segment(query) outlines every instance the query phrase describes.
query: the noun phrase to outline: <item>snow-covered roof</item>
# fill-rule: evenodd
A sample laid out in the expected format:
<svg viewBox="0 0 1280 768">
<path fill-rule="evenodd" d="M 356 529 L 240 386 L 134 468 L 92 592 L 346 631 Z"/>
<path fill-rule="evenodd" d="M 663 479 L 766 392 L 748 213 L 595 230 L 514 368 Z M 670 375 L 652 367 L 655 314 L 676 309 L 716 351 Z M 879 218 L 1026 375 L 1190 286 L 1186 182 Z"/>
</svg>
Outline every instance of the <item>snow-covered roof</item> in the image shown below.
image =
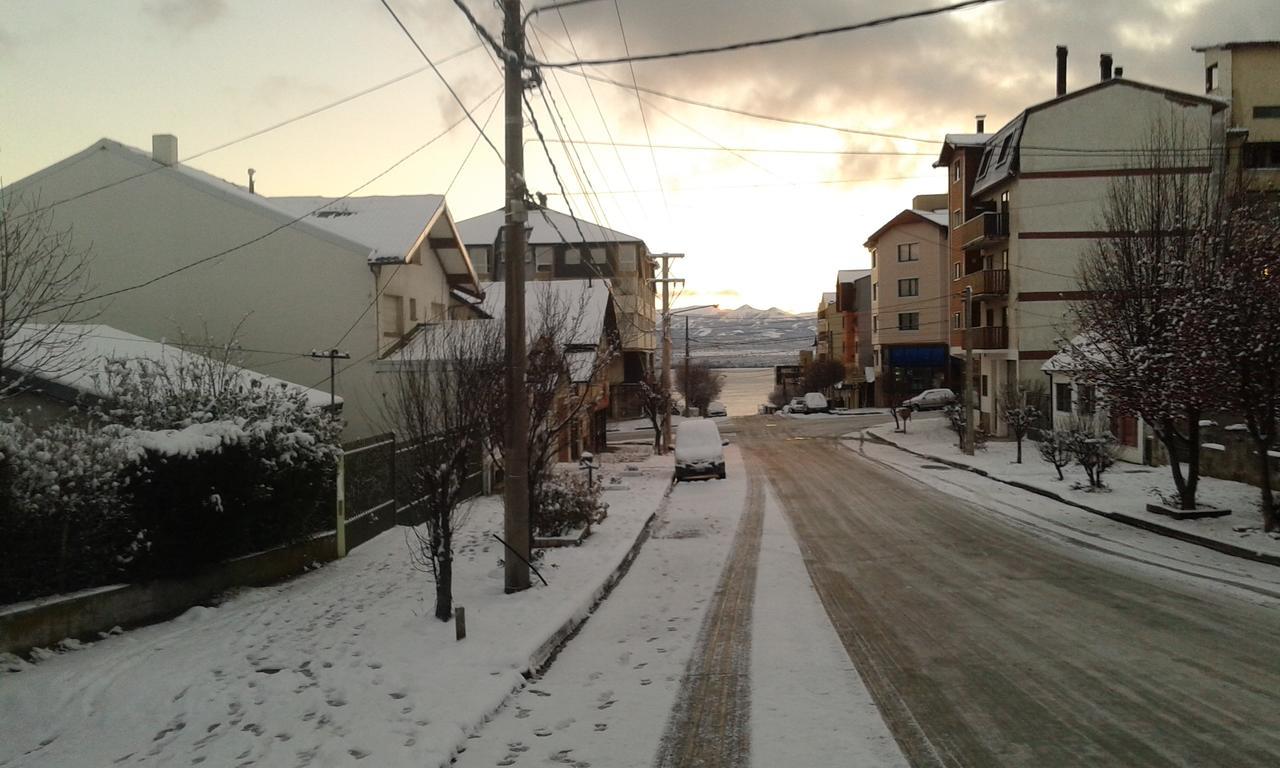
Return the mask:
<svg viewBox="0 0 1280 768">
<path fill-rule="evenodd" d="M 872 274 L 870 269 L 865 269 L 861 270 L 839 270 L 837 277 L 837 284 L 849 283 L 853 283 L 862 278 L 868 277 Z"/>
<path fill-rule="evenodd" d="M 823 292 L 821 301 L 824 305 L 828 304 L 832 304 L 836 302 L 837 298 L 837 294 L 834 292 Z"/>
<path fill-rule="evenodd" d="M 948 226 L 949 220 L 948 212 L 944 211 L 912 209 L 912 212 L 934 223 L 944 227 Z"/>
<path fill-rule="evenodd" d="M 1075 359 L 1073 350 L 1081 350 L 1085 352 L 1086 356 L 1090 356 L 1094 349 L 1093 344 L 1086 335 L 1077 335 L 1071 340 L 1070 345 L 1066 346 L 1048 360 L 1041 366 L 1041 370 L 1046 373 L 1073 373 L 1076 369 Z"/>
<path fill-rule="evenodd" d="M 351 197 L 335 201 L 331 198 L 312 196 L 267 198 L 271 203 L 311 224 L 365 245 L 374 251 L 371 261 L 385 256 L 403 259 L 419 241 L 444 204 L 443 195 L 422 195 Z"/>
<path fill-rule="evenodd" d="M 528 210 L 528 225 L 533 226 L 528 240 L 529 244 L 561 244 L 567 241 L 571 244 L 581 242 L 584 236 L 589 243 L 608 242 L 627 242 L 642 243 L 643 239 L 604 227 L 589 221 L 571 216 L 548 208 Z M 457 228 L 465 244 L 469 246 L 492 246 L 498 237 L 499 231 L 505 220 L 505 210 L 500 209 L 457 222 Z"/>
<path fill-rule="evenodd" d="M 155 341 L 102 324 L 66 324 L 53 328 L 46 325 L 30 323 L 18 327 L 11 341 L 15 345 L 34 340 L 58 348 L 56 371 L 34 371 L 24 366 L 20 360 L 11 364 L 14 371 L 70 390 L 76 394 L 105 399 L 110 395 L 105 374 L 107 366 L 113 360 L 143 360 L 157 364 L 171 371 L 205 357 L 162 341 Z M 330 393 L 269 376 L 231 364 L 230 368 L 247 385 L 256 380 L 267 386 L 279 386 L 304 393 L 309 405 L 320 407 L 329 406 Z M 336 402 L 341 403 L 343 398 L 337 397 Z"/>
<path fill-rule="evenodd" d="M 905 209 L 897 214 L 868 237 L 863 246 L 871 249 L 885 232 L 896 226 L 908 223 L 913 219 L 920 219 L 945 229 L 949 226 L 949 220 L 945 211 L 930 211 L 914 209 Z"/>
<path fill-rule="evenodd" d="M 949 164 L 955 148 L 970 148 L 983 146 L 994 134 L 982 133 L 965 134 L 961 133 L 946 133 L 940 150 L 938 159 L 933 163 L 933 168 L 942 167 Z"/>
</svg>

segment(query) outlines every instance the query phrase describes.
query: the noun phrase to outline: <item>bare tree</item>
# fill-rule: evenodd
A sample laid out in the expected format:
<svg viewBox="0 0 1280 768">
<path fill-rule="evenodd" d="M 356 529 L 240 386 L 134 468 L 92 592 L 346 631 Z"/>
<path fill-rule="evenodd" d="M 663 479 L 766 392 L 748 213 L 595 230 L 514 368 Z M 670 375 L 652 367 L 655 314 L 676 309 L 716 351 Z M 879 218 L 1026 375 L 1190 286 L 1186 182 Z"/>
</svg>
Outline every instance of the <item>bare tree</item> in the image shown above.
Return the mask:
<svg viewBox="0 0 1280 768">
<path fill-rule="evenodd" d="M 1278 525 L 1272 486 L 1269 455 L 1280 437 L 1280 274 L 1280 204 L 1263 198 L 1237 198 L 1233 203 L 1229 221 L 1230 230 L 1224 238 L 1226 253 L 1216 289 L 1209 292 L 1216 312 L 1214 330 L 1219 342 L 1215 346 L 1224 363 L 1222 370 L 1227 409 L 1243 418 L 1259 462 L 1262 512 L 1265 531 L 1274 531 Z"/>
<path fill-rule="evenodd" d="M 467 479 L 472 473 L 484 442 L 489 393 L 484 390 L 486 383 L 501 379 L 501 336 L 491 321 L 456 321 L 425 329 L 410 347 L 411 353 L 396 361 L 384 403 L 384 417 L 408 448 L 410 473 L 406 483 L 412 495 L 409 504 L 422 519 L 422 524 L 408 528 L 406 535 L 415 567 L 429 573 L 435 584 L 435 617 L 448 622 L 452 615 L 453 544 L 455 534 L 466 518 Z"/>
<path fill-rule="evenodd" d="M 69 229 L 56 229 L 50 209 L 41 207 L 38 197 L 17 195 L 0 190 L 0 401 L 28 389 L 33 376 L 56 375 L 75 368 L 80 364 L 76 354 L 82 332 L 66 327 L 90 319 L 94 314 L 84 300 L 89 296 L 88 267 L 89 251 L 78 248 Z"/>
<path fill-rule="evenodd" d="M 826 358 L 813 361 L 805 370 L 803 375 L 802 384 L 805 392 L 817 392 L 826 393 L 836 384 L 844 380 L 846 373 L 846 369 L 843 363 L 837 360 Z"/>
<path fill-rule="evenodd" d="M 600 302 L 607 302 L 607 289 L 600 281 L 574 294 L 565 285 L 550 283 L 530 287 L 528 324 L 527 331 L 529 339 L 526 387 L 530 427 L 527 447 L 529 467 L 527 477 L 532 535 L 537 527 L 543 487 L 550 475 L 563 442 L 569 439 L 602 397 L 605 376 L 620 346 L 620 339 L 612 316 Z M 495 374 L 496 381 L 489 390 L 485 419 L 488 446 L 495 463 L 501 466 L 505 436 L 503 403 L 507 395 L 503 377 Z"/>
<path fill-rule="evenodd" d="M 684 397 L 687 406 L 699 409 L 699 413 L 705 414 L 711 401 L 718 397 L 723 387 L 723 377 L 717 375 L 707 363 L 702 361 L 690 361 L 688 364 L 677 369 L 677 385 Z"/>
<path fill-rule="evenodd" d="M 1040 417 L 1039 409 L 1033 403 L 1039 401 L 1038 394 L 1044 391 L 1044 385 L 1039 382 L 1020 382 L 1012 379 L 1007 381 L 998 400 L 1001 416 L 1008 425 L 1016 444 L 1016 463 L 1022 464 L 1022 443 L 1032 427 Z"/>
<path fill-rule="evenodd" d="M 640 382 L 641 400 L 641 406 L 654 431 L 654 443 L 653 447 L 655 452 L 660 451 L 662 436 L 662 425 L 666 414 L 671 410 L 673 403 L 670 391 L 663 385 L 662 378 L 655 372 L 651 370 L 645 370 Z"/>
<path fill-rule="evenodd" d="M 1199 476 L 1199 423 L 1203 413 L 1220 402 L 1218 387 L 1220 357 L 1213 347 L 1211 308 L 1206 301 L 1206 287 L 1213 284 L 1219 264 L 1225 193 L 1218 178 L 1189 167 L 1205 162 L 1205 149 L 1194 149 L 1195 138 L 1172 131 L 1156 131 L 1149 147 L 1133 164 L 1144 173 L 1118 177 L 1111 183 L 1098 229 L 1110 234 L 1100 239 L 1082 256 L 1079 284 L 1089 298 L 1072 303 L 1072 314 L 1085 336 L 1085 343 L 1069 345 L 1081 380 L 1099 387 L 1112 414 L 1141 416 L 1167 450 L 1181 508 L 1194 510 Z M 1189 468 L 1184 476 L 1180 460 L 1185 458 Z"/>
</svg>

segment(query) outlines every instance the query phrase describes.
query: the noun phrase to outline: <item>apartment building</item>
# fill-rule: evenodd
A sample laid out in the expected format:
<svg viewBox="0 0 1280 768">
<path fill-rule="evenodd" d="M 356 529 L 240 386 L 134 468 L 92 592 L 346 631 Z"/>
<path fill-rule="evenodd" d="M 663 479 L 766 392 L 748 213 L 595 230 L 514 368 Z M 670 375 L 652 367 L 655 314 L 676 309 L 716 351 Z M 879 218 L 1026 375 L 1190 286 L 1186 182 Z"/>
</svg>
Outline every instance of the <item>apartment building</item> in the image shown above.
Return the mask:
<svg viewBox="0 0 1280 768">
<path fill-rule="evenodd" d="M 849 405 L 856 407 L 870 406 L 873 402 L 870 387 L 874 380 L 874 374 L 868 379 L 867 370 L 873 366 L 873 354 L 871 326 L 871 269 L 861 270 L 840 270 L 837 275 L 836 305 L 835 309 L 841 325 L 843 342 L 840 358 L 845 366 L 846 374 L 843 387 L 851 392 Z"/>
<path fill-rule="evenodd" d="M 864 246 L 871 252 L 872 365 L 875 371 L 874 399 L 877 406 L 891 406 L 926 389 L 952 385 L 955 371 L 949 356 L 948 317 L 950 284 L 948 272 L 949 195 L 916 195 L 911 207 L 894 216 L 867 239 Z"/>
<path fill-rule="evenodd" d="M 528 246 L 525 269 L 527 281 L 607 279 L 614 300 L 623 354 L 609 377 L 613 385 L 609 414 L 615 418 L 626 418 L 641 415 L 640 384 L 646 370 L 652 370 L 658 340 L 654 264 L 643 239 L 547 208 L 533 208 L 528 215 Z M 505 275 L 500 238 L 505 212 L 498 210 L 458 222 L 457 227 L 482 281 L 502 281 Z"/>
<path fill-rule="evenodd" d="M 843 331 L 836 308 L 836 292 L 823 292 L 816 313 L 815 336 L 815 359 L 820 361 L 831 359 L 839 360 L 842 355 Z"/>
<path fill-rule="evenodd" d="M 1156 131 L 1175 129 L 1199 145 L 1209 146 L 1224 101 L 1117 77 L 1110 54 L 1099 59 L 1099 81 L 1074 92 L 1066 91 L 1066 48 L 1058 48 L 1057 96 L 1027 108 L 994 134 L 948 135 L 936 165 L 949 168 L 950 264 L 950 354 L 955 361 L 963 360 L 966 334 L 974 352 L 973 386 L 979 395 L 981 425 L 996 436 L 1007 433 L 996 417 L 998 393 L 1008 380 L 1046 380 L 1041 366 L 1057 352 L 1059 340 L 1075 334 L 1068 317 L 1069 302 L 1089 298 L 1080 291 L 1076 275 L 1080 257 L 1094 240 L 1105 235 L 1098 223 L 1113 179 L 1152 173 L 1132 151 L 1147 146 Z M 1213 170 L 1203 154 L 1186 154 L 1159 172 L 1206 174 Z M 962 297 L 968 292 L 972 298 L 967 312 Z"/>
<path fill-rule="evenodd" d="M 1204 55 L 1205 94 L 1226 101 L 1222 116 L 1232 175 L 1246 187 L 1258 191 L 1280 191 L 1280 41 L 1247 41 L 1196 46 L 1192 49 Z"/>
</svg>

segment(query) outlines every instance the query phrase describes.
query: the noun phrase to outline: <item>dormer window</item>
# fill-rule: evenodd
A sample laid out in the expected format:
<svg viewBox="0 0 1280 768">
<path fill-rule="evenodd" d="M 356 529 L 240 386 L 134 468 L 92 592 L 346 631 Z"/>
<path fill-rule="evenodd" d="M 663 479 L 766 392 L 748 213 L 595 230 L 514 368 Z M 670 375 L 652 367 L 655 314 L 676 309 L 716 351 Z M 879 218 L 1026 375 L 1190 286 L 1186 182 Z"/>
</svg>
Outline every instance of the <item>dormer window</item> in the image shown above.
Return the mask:
<svg viewBox="0 0 1280 768">
<path fill-rule="evenodd" d="M 1219 65 L 1214 63 L 1205 68 L 1205 84 L 1206 92 L 1211 92 L 1219 88 Z"/>
<path fill-rule="evenodd" d="M 1001 165 L 1005 163 L 1008 157 L 1013 137 L 1011 133 L 1003 140 L 997 160 L 997 164 Z"/>
</svg>

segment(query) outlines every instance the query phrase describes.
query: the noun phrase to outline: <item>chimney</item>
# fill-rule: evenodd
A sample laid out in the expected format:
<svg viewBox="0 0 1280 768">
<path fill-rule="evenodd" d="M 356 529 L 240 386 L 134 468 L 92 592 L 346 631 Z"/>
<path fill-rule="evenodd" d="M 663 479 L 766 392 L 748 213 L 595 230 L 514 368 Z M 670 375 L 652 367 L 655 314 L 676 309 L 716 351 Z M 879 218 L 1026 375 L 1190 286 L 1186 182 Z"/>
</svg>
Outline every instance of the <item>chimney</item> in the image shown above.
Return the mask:
<svg viewBox="0 0 1280 768">
<path fill-rule="evenodd" d="M 178 164 L 177 137 L 170 134 L 154 134 L 152 156 L 154 161 L 170 166 Z"/>
<path fill-rule="evenodd" d="M 1107 81 L 1112 79 L 1113 75 L 1112 68 L 1113 58 L 1110 53 L 1102 53 L 1100 56 L 1100 77 L 1102 81 Z"/>
<path fill-rule="evenodd" d="M 248 190 L 250 194 L 254 194 L 255 192 L 254 176 L 256 172 L 252 167 L 247 170 L 248 176 Z"/>
<path fill-rule="evenodd" d="M 1056 76 L 1056 95 L 1061 96 L 1065 95 L 1067 90 L 1067 69 L 1068 47 L 1059 44 L 1056 49 L 1057 61 Z"/>
<path fill-rule="evenodd" d="M 1114 78 L 1122 78 L 1124 73 L 1124 68 L 1117 66 L 1114 70 Z"/>
<path fill-rule="evenodd" d="M 985 114 L 977 114 L 976 117 L 976 133 L 981 134 L 985 133 Z"/>
</svg>

